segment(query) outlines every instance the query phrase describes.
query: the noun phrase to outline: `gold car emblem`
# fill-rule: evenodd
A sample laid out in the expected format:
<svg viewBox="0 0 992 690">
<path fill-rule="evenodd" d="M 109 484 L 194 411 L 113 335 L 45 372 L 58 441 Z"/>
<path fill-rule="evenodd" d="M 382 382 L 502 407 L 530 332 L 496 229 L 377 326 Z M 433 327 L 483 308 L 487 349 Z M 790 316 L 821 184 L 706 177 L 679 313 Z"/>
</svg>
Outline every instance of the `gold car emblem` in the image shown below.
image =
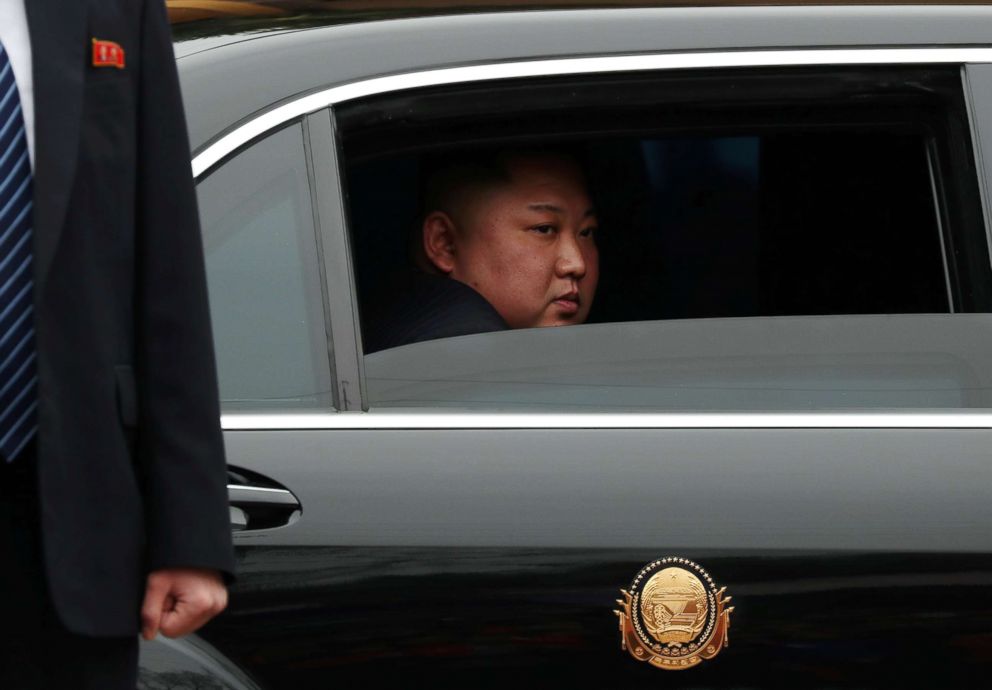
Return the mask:
<svg viewBox="0 0 992 690">
<path fill-rule="evenodd" d="M 667 557 L 652 562 L 638 572 L 628 590 L 620 590 L 624 598 L 616 600 L 623 608 L 613 612 L 620 618 L 621 647 L 628 650 L 634 658 L 662 669 L 677 670 L 690 668 L 717 655 L 722 648 L 728 646 L 729 615 L 734 607 L 724 607 L 732 598 L 724 595 L 726 587 L 718 589 L 708 573 L 696 563 L 684 558 Z"/>
</svg>

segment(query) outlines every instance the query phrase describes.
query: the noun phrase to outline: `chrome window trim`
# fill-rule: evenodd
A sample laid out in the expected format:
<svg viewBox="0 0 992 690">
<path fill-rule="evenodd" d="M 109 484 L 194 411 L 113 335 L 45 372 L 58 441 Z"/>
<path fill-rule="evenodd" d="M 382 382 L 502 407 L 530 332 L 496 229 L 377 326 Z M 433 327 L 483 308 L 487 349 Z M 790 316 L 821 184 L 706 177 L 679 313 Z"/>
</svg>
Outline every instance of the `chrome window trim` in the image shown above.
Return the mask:
<svg viewBox="0 0 992 690">
<path fill-rule="evenodd" d="M 795 412 L 755 413 L 746 412 L 710 413 L 533 413 L 405 412 L 373 412 L 259 414 L 255 413 L 222 414 L 222 429 L 230 431 L 337 430 L 459 430 L 548 429 L 894 429 L 992 429 L 992 411 L 943 411 L 822 413 Z"/>
<path fill-rule="evenodd" d="M 296 98 L 261 114 L 216 139 L 192 158 L 193 177 L 200 177 L 223 159 L 254 139 L 287 122 L 330 106 L 362 97 L 409 89 L 477 81 L 614 72 L 708 68 L 834 65 L 915 64 L 960 64 L 992 62 L 992 48 L 874 48 L 870 49 L 826 49 L 702 52 L 531 60 L 444 68 L 383 76 L 336 86 Z"/>
</svg>

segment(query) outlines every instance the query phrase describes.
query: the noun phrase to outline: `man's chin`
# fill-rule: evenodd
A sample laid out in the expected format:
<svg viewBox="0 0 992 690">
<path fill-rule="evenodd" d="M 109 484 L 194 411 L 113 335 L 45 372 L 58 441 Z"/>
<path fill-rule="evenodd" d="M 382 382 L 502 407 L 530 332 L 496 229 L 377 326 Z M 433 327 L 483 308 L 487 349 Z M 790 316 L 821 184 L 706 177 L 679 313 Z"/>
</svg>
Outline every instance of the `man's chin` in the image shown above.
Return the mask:
<svg viewBox="0 0 992 690">
<path fill-rule="evenodd" d="M 539 324 L 539 327 L 554 327 L 578 325 L 585 321 L 585 315 L 555 315 L 547 319 Z"/>
</svg>

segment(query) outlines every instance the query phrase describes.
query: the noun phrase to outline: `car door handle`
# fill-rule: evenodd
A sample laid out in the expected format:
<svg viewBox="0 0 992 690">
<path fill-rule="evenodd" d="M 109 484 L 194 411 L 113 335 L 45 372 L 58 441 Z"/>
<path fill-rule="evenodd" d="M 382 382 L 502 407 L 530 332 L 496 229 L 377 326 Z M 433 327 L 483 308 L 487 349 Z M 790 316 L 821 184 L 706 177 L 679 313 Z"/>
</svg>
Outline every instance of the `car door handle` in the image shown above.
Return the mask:
<svg viewBox="0 0 992 690">
<path fill-rule="evenodd" d="M 286 526 L 296 521 L 301 513 L 301 506 L 297 498 L 288 489 L 262 487 L 234 484 L 227 485 L 230 508 L 232 531 L 241 531 L 272 528 Z"/>
</svg>

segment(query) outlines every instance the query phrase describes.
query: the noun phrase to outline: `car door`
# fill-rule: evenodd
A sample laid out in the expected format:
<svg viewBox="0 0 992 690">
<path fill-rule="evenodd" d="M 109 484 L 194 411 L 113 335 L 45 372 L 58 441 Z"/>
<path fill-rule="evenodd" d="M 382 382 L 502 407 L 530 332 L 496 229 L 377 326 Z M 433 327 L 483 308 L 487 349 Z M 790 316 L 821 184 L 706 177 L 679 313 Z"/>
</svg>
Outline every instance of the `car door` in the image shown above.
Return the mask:
<svg viewBox="0 0 992 690">
<path fill-rule="evenodd" d="M 326 93 L 326 109 L 298 113 L 203 177 L 199 186 L 235 502 L 239 575 L 230 611 L 205 629 L 205 638 L 269 687 L 322 687 L 329 682 L 380 684 L 424 678 L 449 687 L 549 683 L 628 687 L 665 682 L 688 686 L 964 684 L 989 667 L 992 488 L 988 458 L 992 287 L 980 175 L 990 106 L 989 68 L 943 52 L 918 50 L 895 69 L 869 51 L 827 57 L 795 52 L 769 66 L 768 56 L 701 55 L 695 68 L 662 55 L 645 62 L 522 63 L 451 75 L 420 75 L 398 88 L 366 84 L 357 98 Z M 649 190 L 609 214 L 630 222 L 600 246 L 613 252 L 599 322 L 558 329 L 528 329 L 433 340 L 366 354 L 364 297 L 402 257 L 422 155 L 483 140 L 502 144 L 541 138 L 583 145 L 604 188 L 621 199 L 627 187 Z M 730 645 L 697 667 L 668 674 L 660 648 L 654 665 L 620 646 L 624 590 L 636 590 L 641 570 L 667 557 L 726 588 Z"/>
</svg>

